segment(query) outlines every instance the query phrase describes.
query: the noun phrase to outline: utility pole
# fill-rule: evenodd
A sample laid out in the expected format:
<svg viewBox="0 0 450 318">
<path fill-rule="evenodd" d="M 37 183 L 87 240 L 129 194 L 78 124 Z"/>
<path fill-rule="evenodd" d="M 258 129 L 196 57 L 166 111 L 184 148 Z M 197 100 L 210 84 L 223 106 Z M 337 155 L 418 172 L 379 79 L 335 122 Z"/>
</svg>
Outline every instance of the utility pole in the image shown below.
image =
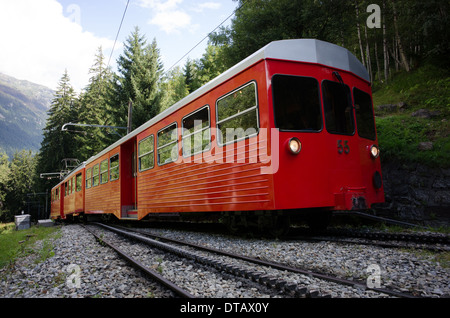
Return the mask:
<svg viewBox="0 0 450 318">
<path fill-rule="evenodd" d="M 129 134 L 132 130 L 132 101 L 130 100 L 128 104 L 128 119 L 127 130 L 127 134 Z"/>
</svg>

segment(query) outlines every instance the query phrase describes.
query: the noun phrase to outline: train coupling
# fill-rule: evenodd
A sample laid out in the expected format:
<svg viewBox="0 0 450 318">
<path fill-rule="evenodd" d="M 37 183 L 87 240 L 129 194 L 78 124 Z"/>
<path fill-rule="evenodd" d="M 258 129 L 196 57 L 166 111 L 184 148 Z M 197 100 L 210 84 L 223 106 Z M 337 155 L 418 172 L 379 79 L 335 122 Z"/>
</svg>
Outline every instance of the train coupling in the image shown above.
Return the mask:
<svg viewBox="0 0 450 318">
<path fill-rule="evenodd" d="M 340 193 L 335 193 L 335 210 L 364 210 L 369 208 L 366 199 L 366 187 L 343 187 Z"/>
</svg>

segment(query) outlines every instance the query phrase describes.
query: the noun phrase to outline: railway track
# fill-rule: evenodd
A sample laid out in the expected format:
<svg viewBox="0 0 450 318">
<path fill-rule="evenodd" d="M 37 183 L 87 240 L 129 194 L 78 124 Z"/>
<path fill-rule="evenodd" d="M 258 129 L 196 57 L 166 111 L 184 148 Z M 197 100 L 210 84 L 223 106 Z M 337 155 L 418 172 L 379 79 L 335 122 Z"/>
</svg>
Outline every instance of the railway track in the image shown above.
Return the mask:
<svg viewBox="0 0 450 318">
<path fill-rule="evenodd" d="M 450 241 L 448 236 L 444 235 L 425 233 L 391 233 L 372 231 L 366 231 L 339 229 L 331 229 L 321 233 L 295 233 L 286 238 L 286 239 L 313 241 L 324 241 L 347 244 L 369 245 L 387 248 L 397 248 L 410 249 L 427 250 L 435 252 L 450 252 Z"/>
<path fill-rule="evenodd" d="M 247 269 L 241 265 L 228 261 L 221 260 L 190 250 L 171 244 L 164 243 L 129 231 L 125 231 L 118 228 L 109 226 L 102 224 L 94 224 L 96 225 L 132 240 L 136 240 L 152 247 L 174 255 L 178 259 L 174 262 L 179 262 L 180 258 L 184 263 L 187 259 L 188 263 L 195 264 L 200 268 L 190 269 L 198 271 L 206 268 L 210 271 L 217 273 L 226 280 L 236 280 L 244 282 L 243 284 L 238 284 L 250 289 L 257 289 L 258 297 L 328 297 L 328 295 L 321 295 L 317 290 L 308 290 L 305 286 L 301 286 L 284 281 L 280 279 L 276 279 L 259 271 Z M 201 295 L 193 295 L 188 292 L 183 291 L 183 288 L 178 286 L 173 289 L 173 284 L 168 279 L 157 277 L 162 275 L 155 275 L 156 279 L 181 296 L 190 298 L 197 297 L 205 297 Z M 141 262 L 134 260 L 128 254 L 125 258 L 132 262 L 133 266 Z M 150 270 L 150 274 L 146 271 L 147 274 L 154 275 L 154 271 Z M 120 250 L 119 255 L 127 254 Z M 104 242 L 104 237 L 99 239 Z M 120 249 L 116 246 L 115 251 Z"/>
<path fill-rule="evenodd" d="M 322 294 L 317 290 L 312 289 L 306 284 L 302 284 L 298 282 L 298 277 L 311 277 L 315 279 L 324 280 L 332 284 L 342 285 L 371 291 L 387 297 L 412 298 L 416 298 L 413 294 L 382 288 L 368 287 L 366 282 L 345 279 L 334 276 L 294 267 L 283 264 L 231 253 L 194 244 L 147 233 L 140 230 L 134 230 L 108 226 L 103 224 L 95 224 L 98 226 L 134 240 L 138 240 L 154 247 L 187 259 L 203 266 L 214 269 L 222 273 L 260 285 L 262 289 L 268 290 L 272 297 L 331 297 L 327 294 Z M 263 268 L 269 268 L 280 271 L 281 275 L 267 274 Z M 294 274 L 297 279 L 288 278 Z M 221 256 L 219 260 L 217 256 Z"/>
<path fill-rule="evenodd" d="M 103 244 L 114 250 L 117 253 L 124 259 L 134 267 L 143 272 L 150 277 L 163 285 L 173 292 L 177 295 L 184 298 L 195 298 L 187 291 L 174 284 L 169 280 L 165 278 L 156 271 L 143 264 L 138 260 L 134 258 L 118 247 L 104 239 L 101 235 L 99 235 L 94 231 L 88 227 L 83 227 L 88 231 L 102 244 Z"/>
</svg>

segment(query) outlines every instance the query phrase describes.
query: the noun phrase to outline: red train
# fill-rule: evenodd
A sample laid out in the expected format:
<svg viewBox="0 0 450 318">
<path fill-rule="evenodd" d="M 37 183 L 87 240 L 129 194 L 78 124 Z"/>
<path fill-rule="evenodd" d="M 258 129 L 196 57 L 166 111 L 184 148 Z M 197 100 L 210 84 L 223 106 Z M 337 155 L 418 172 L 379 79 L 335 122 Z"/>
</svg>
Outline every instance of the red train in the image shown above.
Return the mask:
<svg viewBox="0 0 450 318">
<path fill-rule="evenodd" d="M 328 211 L 339 210 L 368 209 L 375 203 L 384 202 L 384 195 L 378 145 L 372 102 L 370 78 L 364 66 L 346 49 L 323 41 L 307 39 L 272 42 L 87 161 L 52 189 L 51 217 L 64 219 L 69 215 L 96 215 L 111 214 L 120 219 L 141 219 L 169 215 L 206 217 L 220 215 L 223 221 L 233 228 L 252 223 L 262 227 L 284 227 L 291 218 L 307 214 L 317 220 L 325 219 Z"/>
</svg>

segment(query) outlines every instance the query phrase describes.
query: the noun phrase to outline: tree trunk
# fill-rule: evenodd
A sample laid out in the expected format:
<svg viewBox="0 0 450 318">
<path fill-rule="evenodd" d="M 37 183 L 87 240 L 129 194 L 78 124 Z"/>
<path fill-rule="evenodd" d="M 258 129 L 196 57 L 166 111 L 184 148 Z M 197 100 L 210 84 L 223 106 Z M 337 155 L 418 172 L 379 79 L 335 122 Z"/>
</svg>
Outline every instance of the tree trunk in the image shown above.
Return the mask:
<svg viewBox="0 0 450 318">
<path fill-rule="evenodd" d="M 383 26 L 383 45 L 384 65 L 384 77 L 386 82 L 388 81 L 389 73 L 389 58 L 387 45 L 386 30 L 385 18 L 386 12 L 385 0 L 383 0 L 383 16 L 382 20 Z"/>
<path fill-rule="evenodd" d="M 376 63 L 377 69 L 377 73 L 378 79 L 381 83 L 382 82 L 381 75 L 381 73 L 379 61 L 378 54 L 377 41 L 375 41 L 374 51 Z"/>
<path fill-rule="evenodd" d="M 357 32 L 358 36 L 359 44 L 361 55 L 361 60 L 364 66 L 366 66 L 362 42 L 361 35 L 360 27 L 359 22 L 359 10 L 358 5 L 356 0 L 355 1 L 356 18 L 357 28 Z"/>
<path fill-rule="evenodd" d="M 395 35 L 399 53 L 400 55 L 401 62 L 406 71 L 409 72 L 410 70 L 408 62 L 403 48 L 400 36 L 398 31 L 397 18 L 397 14 L 395 6 L 395 1 L 391 0 L 393 11 L 394 21 L 394 25 Z"/>
<path fill-rule="evenodd" d="M 373 82 L 373 78 L 372 67 L 371 63 L 370 50 L 368 38 L 367 31 L 367 27 L 364 27 L 365 32 L 366 48 L 366 54 L 367 62 L 366 60 L 368 70 L 369 72 L 370 77 L 370 81 Z"/>
<path fill-rule="evenodd" d="M 394 58 L 395 64 L 395 70 L 398 71 L 399 71 L 399 67 L 398 52 L 398 47 L 396 39 L 394 37 L 393 42 L 393 52 L 392 57 Z"/>
</svg>

